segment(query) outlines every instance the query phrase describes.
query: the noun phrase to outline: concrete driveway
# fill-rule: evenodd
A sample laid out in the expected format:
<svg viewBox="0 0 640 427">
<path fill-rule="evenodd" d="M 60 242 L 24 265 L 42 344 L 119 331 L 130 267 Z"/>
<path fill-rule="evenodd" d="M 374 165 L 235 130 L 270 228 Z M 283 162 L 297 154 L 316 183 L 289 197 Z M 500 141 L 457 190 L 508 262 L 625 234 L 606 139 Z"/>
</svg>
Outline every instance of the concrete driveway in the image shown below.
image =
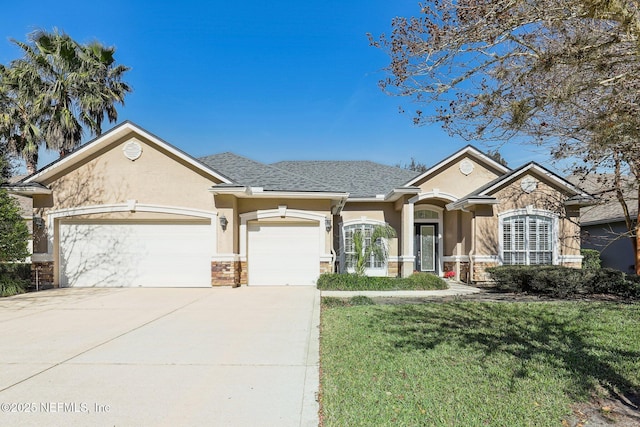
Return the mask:
<svg viewBox="0 0 640 427">
<path fill-rule="evenodd" d="M 319 292 L 313 287 L 243 287 L 204 289 L 58 289 L 0 299 L 0 425 L 95 426 L 317 426 Z"/>
</svg>

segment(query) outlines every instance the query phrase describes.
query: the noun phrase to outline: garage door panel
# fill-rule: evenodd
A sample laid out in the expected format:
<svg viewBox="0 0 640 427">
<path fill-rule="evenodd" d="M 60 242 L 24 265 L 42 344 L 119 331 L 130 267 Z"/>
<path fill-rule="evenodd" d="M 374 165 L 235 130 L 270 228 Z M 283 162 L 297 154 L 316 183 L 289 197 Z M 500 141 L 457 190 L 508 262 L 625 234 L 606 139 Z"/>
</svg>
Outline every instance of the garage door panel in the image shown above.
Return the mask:
<svg viewBox="0 0 640 427">
<path fill-rule="evenodd" d="M 61 223 L 60 228 L 60 250 L 61 282 L 62 286 L 111 286 L 115 287 L 146 286 L 152 287 L 199 286 L 210 286 L 210 263 L 213 241 L 212 231 L 210 225 L 200 224 L 159 224 L 121 223 L 117 224 L 105 223 Z"/>
<path fill-rule="evenodd" d="M 250 285 L 314 285 L 319 275 L 319 228 L 317 224 L 287 224 L 276 223 L 272 224 L 250 224 L 248 228 L 248 279 Z"/>
</svg>

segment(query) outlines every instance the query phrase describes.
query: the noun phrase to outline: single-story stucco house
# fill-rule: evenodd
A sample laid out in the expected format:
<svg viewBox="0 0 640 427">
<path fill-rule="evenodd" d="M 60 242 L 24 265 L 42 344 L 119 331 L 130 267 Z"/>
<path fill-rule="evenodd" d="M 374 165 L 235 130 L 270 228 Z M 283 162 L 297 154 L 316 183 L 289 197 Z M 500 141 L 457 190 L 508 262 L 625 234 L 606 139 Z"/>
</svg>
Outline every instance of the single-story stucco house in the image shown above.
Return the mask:
<svg viewBox="0 0 640 427">
<path fill-rule="evenodd" d="M 365 244 L 388 244 L 389 260 L 371 258 L 367 265 L 367 275 L 407 276 L 418 270 L 440 275 L 451 270 L 459 280 L 486 281 L 485 268 L 501 264 L 556 264 L 577 267 L 581 266 L 578 217 L 580 207 L 593 198 L 564 179 L 533 162 L 512 170 L 469 145 L 420 173 L 366 161 L 286 161 L 267 165 L 229 152 L 196 159 L 131 122 L 125 122 L 9 187 L 14 193 L 32 198 L 34 214 L 33 264 L 43 278 L 47 277 L 56 286 L 146 286 L 199 287 L 223 285 L 313 285 L 321 273 L 352 270 L 353 234 L 357 229 L 367 235 L 375 225 L 388 224 L 396 231 L 397 237 Z"/>
</svg>

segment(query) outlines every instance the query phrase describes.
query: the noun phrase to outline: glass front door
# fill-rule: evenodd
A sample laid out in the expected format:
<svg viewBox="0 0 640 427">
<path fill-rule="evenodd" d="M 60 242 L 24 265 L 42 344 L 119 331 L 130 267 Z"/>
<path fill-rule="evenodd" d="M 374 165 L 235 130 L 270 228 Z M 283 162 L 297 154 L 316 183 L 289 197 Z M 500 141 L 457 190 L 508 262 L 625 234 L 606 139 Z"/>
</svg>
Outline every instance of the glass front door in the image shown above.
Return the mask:
<svg viewBox="0 0 640 427">
<path fill-rule="evenodd" d="M 438 273 L 437 268 L 438 265 L 437 260 L 438 253 L 437 236 L 437 224 L 420 224 L 416 226 L 416 242 L 415 246 L 416 252 L 416 271 Z"/>
</svg>

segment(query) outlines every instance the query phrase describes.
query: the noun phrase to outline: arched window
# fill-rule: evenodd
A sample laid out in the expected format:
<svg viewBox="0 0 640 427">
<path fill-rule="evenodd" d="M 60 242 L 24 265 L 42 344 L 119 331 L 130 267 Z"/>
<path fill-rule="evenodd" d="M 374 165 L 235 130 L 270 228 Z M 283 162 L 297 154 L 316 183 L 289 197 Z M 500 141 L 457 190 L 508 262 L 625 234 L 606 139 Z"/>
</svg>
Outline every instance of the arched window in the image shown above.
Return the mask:
<svg viewBox="0 0 640 427">
<path fill-rule="evenodd" d="M 371 245 L 387 245 L 386 239 L 378 239 L 372 242 L 372 234 L 375 227 L 383 224 L 363 223 L 356 223 L 343 226 L 343 271 L 352 272 L 355 270 L 356 254 L 354 239 L 354 234 L 358 231 L 362 233 L 363 238 L 363 248 L 364 250 Z M 386 275 L 387 265 L 386 260 L 376 255 L 376 251 L 373 251 L 370 256 L 365 262 L 366 274 L 371 276 L 380 275 Z"/>
<path fill-rule="evenodd" d="M 503 265 L 528 265 L 553 264 L 555 243 L 554 228 L 554 218 L 547 215 L 531 214 L 516 214 L 501 218 L 501 240 Z"/>
<path fill-rule="evenodd" d="M 438 220 L 439 218 L 439 213 L 433 210 L 427 209 L 423 209 L 419 210 L 416 210 L 414 214 L 414 219 L 431 219 Z"/>
</svg>

